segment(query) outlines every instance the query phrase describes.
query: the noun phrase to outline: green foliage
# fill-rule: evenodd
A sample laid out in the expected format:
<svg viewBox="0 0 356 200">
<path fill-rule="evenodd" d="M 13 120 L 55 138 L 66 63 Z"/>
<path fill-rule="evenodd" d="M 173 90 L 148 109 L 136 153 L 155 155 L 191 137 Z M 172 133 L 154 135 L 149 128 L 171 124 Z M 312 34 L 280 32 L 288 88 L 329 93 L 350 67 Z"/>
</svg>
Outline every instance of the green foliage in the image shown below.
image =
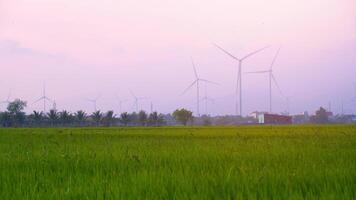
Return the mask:
<svg viewBox="0 0 356 200">
<path fill-rule="evenodd" d="M 125 126 L 127 126 L 130 121 L 130 115 L 126 112 L 122 113 L 121 112 L 120 118 L 120 122 Z"/>
<path fill-rule="evenodd" d="M 100 111 L 96 111 L 94 112 L 93 112 L 92 116 L 91 116 L 97 127 L 98 126 L 99 126 L 101 122 L 103 117 L 103 113 Z"/>
<path fill-rule="evenodd" d="M 15 115 L 23 112 L 23 111 L 26 107 L 27 106 L 27 102 L 25 101 L 19 100 L 21 99 L 18 99 L 14 100 L 15 101 L 9 103 L 7 107 L 8 112 L 13 115 Z"/>
<path fill-rule="evenodd" d="M 145 111 L 141 110 L 138 114 L 138 118 L 140 125 L 141 126 L 145 126 L 147 121 L 147 113 Z"/>
<path fill-rule="evenodd" d="M 168 128 L 149 128 L 51 129 L 0 129 L 0 199 L 154 199 L 329 199 L 356 199 L 356 126 L 272 126 L 258 127 L 246 126 L 248 127 Z"/>
<path fill-rule="evenodd" d="M 176 120 L 185 126 L 187 125 L 188 121 L 192 121 L 193 119 L 193 113 L 190 111 L 183 108 L 184 109 L 178 109 L 174 111 L 172 115 L 175 119 Z"/>
</svg>

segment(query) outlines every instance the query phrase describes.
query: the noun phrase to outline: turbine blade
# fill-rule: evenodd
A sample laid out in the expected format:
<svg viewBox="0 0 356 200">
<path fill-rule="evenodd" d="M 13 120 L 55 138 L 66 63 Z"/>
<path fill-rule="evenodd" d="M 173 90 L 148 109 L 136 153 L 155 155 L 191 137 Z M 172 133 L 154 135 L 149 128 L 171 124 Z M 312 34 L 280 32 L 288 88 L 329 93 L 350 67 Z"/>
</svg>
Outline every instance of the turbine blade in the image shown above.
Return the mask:
<svg viewBox="0 0 356 200">
<path fill-rule="evenodd" d="M 261 71 L 256 71 L 246 72 L 246 74 L 255 74 L 268 73 L 271 71 L 269 70 L 265 70 Z"/>
<path fill-rule="evenodd" d="M 197 73 L 195 64 L 193 59 L 191 56 L 192 67 L 193 65 L 194 73 L 197 80 L 198 78 L 198 74 Z"/>
<path fill-rule="evenodd" d="M 34 104 L 44 99 L 44 97 L 42 97 L 38 99 L 31 104 Z"/>
<path fill-rule="evenodd" d="M 236 60 L 240 61 L 241 59 L 238 58 L 233 55 L 218 45 L 214 43 L 212 44 L 223 52 L 231 57 Z"/>
<path fill-rule="evenodd" d="M 270 66 L 270 70 L 272 70 L 272 69 L 279 54 L 281 48 L 280 46 L 276 53 Z"/>
<path fill-rule="evenodd" d="M 264 47 L 253 52 L 248 54 L 242 58 L 240 59 L 243 60 L 247 58 L 260 52 L 267 48 L 269 48 L 269 46 L 265 46 L 267 47 Z"/>
<path fill-rule="evenodd" d="M 283 97 L 284 95 L 280 87 L 279 86 L 279 85 L 274 75 L 272 74 L 271 74 L 273 82 L 274 82 L 278 90 Z"/>
<path fill-rule="evenodd" d="M 204 79 L 199 79 L 197 80 L 201 81 L 212 84 L 219 85 L 218 83 Z"/>
<path fill-rule="evenodd" d="M 186 93 L 198 80 L 199 79 L 196 80 L 185 89 L 181 94 L 182 95 Z"/>
</svg>

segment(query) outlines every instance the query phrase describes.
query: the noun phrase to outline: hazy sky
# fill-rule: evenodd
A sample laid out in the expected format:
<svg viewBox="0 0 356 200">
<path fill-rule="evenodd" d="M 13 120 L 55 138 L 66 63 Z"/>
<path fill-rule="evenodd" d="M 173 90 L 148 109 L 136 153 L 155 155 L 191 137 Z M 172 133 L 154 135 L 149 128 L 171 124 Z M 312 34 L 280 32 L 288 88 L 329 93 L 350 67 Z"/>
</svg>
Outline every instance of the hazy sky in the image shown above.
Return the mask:
<svg viewBox="0 0 356 200">
<path fill-rule="evenodd" d="M 195 89 L 180 97 L 180 93 L 195 79 L 189 57 L 194 56 L 200 76 L 219 83 L 220 86 L 208 86 L 208 96 L 215 99 L 215 104 L 209 104 L 209 114 L 234 114 L 234 96 L 237 68 L 237 63 L 214 47 L 211 43 L 217 43 L 239 57 L 249 52 L 267 45 L 272 47 L 244 62 L 243 72 L 267 69 L 278 47 L 282 46 L 280 56 L 274 66 L 275 75 L 285 96 L 290 96 L 290 108 L 292 113 L 299 113 L 305 110 L 313 111 L 320 106 L 327 106 L 330 101 L 333 112 L 340 112 L 343 101 L 345 113 L 356 112 L 356 102 L 352 103 L 351 98 L 356 95 L 356 0 L 348 0 L 183 0 L 177 1 L 165 0 L 0 0 L 0 100 L 5 100 L 10 89 L 13 97 L 27 100 L 29 104 L 28 111 L 42 109 L 41 104 L 31 104 L 42 95 L 42 82 L 46 82 L 49 97 L 56 100 L 58 109 L 93 111 L 93 106 L 84 99 L 99 96 L 98 108 L 104 111 L 111 109 L 119 110 L 115 95 L 130 101 L 123 104 L 124 111 L 134 110 L 130 89 L 138 96 L 151 98 L 140 103 L 141 108 L 148 110 L 151 100 L 155 109 L 161 112 L 170 112 L 179 107 L 184 107 L 195 110 Z M 243 75 L 244 114 L 257 110 L 268 110 L 268 80 L 266 75 Z M 274 89 L 274 112 L 284 112 L 287 106 L 285 98 Z M 202 114 L 206 110 L 201 106 Z"/>
</svg>

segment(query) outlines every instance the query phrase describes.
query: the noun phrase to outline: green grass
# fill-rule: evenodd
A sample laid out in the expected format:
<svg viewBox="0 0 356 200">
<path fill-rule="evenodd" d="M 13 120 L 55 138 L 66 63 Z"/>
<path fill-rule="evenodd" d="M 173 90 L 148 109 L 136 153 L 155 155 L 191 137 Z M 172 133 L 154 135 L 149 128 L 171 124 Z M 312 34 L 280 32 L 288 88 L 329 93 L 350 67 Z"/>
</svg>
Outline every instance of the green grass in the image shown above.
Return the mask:
<svg viewBox="0 0 356 200">
<path fill-rule="evenodd" d="M 264 127 L 222 127 L 200 128 L 137 128 L 83 129 L 0 129 L 0 199 L 161 199 L 356 199 L 356 126 L 268 126 Z"/>
</svg>

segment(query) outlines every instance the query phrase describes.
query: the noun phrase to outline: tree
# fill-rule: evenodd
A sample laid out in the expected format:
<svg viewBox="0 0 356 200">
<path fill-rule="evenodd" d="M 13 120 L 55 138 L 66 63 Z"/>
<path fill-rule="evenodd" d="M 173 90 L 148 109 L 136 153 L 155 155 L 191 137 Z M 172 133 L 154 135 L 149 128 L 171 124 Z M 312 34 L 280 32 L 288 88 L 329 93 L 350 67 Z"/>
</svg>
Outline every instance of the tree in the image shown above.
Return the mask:
<svg viewBox="0 0 356 200">
<path fill-rule="evenodd" d="M 29 120 L 36 126 L 40 125 L 41 123 L 41 121 L 42 123 L 44 119 L 44 115 L 43 112 L 33 111 L 33 113 L 29 115 Z"/>
<path fill-rule="evenodd" d="M 77 111 L 74 115 L 74 117 L 77 123 L 79 123 L 80 126 L 82 126 L 82 124 L 86 121 L 87 117 L 87 115 L 84 111 L 81 110 Z"/>
<path fill-rule="evenodd" d="M 164 118 L 162 114 L 158 114 L 157 112 L 154 112 L 150 114 L 147 121 L 148 121 L 148 125 L 153 126 L 159 126 L 163 124 L 164 124 Z"/>
<path fill-rule="evenodd" d="M 1 112 L 0 115 L 0 122 L 2 127 L 10 127 L 11 125 L 11 116 L 9 112 L 5 111 L 6 112 Z"/>
<path fill-rule="evenodd" d="M 130 115 L 126 112 L 122 113 L 120 115 L 120 122 L 125 126 L 127 126 L 130 121 Z"/>
<path fill-rule="evenodd" d="M 47 116 L 51 124 L 51 126 L 55 125 L 57 123 L 58 119 L 58 112 L 56 110 L 52 109 L 47 113 Z"/>
<path fill-rule="evenodd" d="M 141 126 L 145 126 L 147 121 L 147 113 L 145 111 L 141 110 L 138 114 L 138 120 Z"/>
<path fill-rule="evenodd" d="M 137 125 L 138 125 L 138 114 L 135 112 L 131 113 L 129 116 L 130 120 L 128 120 L 132 123 L 130 124 Z"/>
<path fill-rule="evenodd" d="M 114 124 L 115 119 L 115 115 L 113 111 L 108 111 L 105 115 L 103 119 L 103 121 L 106 127 L 107 126 L 112 126 L 113 122 Z"/>
<path fill-rule="evenodd" d="M 63 111 L 59 113 L 59 118 L 60 122 L 64 125 L 66 125 L 73 121 L 73 118 L 72 114 L 65 110 L 63 110 Z"/>
<path fill-rule="evenodd" d="M 92 118 L 96 125 L 97 126 L 99 126 L 102 120 L 103 116 L 103 115 L 101 111 L 97 111 L 92 114 Z"/>
<path fill-rule="evenodd" d="M 193 119 L 193 113 L 190 111 L 183 108 L 184 109 L 178 109 L 173 112 L 173 114 L 172 114 L 175 119 L 175 120 L 179 122 L 185 126 L 186 126 L 188 121 L 192 121 Z"/>
<path fill-rule="evenodd" d="M 328 123 L 329 119 L 328 121 L 328 114 L 326 110 L 327 109 L 325 109 L 322 107 L 320 107 L 320 109 L 316 111 L 315 118 L 315 122 L 318 123 Z"/>
<path fill-rule="evenodd" d="M 26 108 L 28 102 L 20 100 L 19 98 L 8 104 L 7 109 L 10 115 L 11 119 L 11 120 L 15 125 L 16 126 L 24 124 L 26 118 L 26 114 L 22 111 Z"/>
</svg>

